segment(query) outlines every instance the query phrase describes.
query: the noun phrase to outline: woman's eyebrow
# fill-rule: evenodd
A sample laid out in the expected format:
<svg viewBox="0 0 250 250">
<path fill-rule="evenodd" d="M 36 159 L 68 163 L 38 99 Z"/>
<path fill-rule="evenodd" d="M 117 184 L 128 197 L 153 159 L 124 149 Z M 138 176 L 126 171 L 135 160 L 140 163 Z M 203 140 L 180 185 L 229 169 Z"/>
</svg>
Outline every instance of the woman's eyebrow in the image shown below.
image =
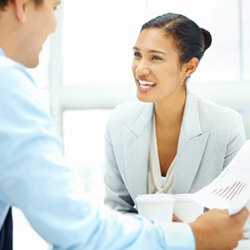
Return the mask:
<svg viewBox="0 0 250 250">
<path fill-rule="evenodd" d="M 147 52 L 152 53 L 158 53 L 166 55 L 164 52 L 157 50 L 150 50 Z M 140 51 L 140 49 L 134 46 L 133 49 L 136 50 Z"/>
<path fill-rule="evenodd" d="M 166 55 L 164 52 L 156 50 L 150 50 L 147 52 L 154 53 L 158 53 Z"/>
</svg>

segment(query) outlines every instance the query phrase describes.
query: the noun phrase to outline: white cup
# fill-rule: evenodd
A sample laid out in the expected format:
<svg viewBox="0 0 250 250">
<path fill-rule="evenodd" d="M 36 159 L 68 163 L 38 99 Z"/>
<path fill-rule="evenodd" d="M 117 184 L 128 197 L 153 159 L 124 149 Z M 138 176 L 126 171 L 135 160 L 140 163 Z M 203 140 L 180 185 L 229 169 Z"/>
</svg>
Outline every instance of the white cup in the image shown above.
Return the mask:
<svg viewBox="0 0 250 250">
<path fill-rule="evenodd" d="M 195 221 L 199 215 L 201 215 L 204 211 L 204 207 L 189 198 L 190 194 L 177 194 L 173 196 L 175 198 L 173 214 L 183 221 L 183 222 L 188 223 Z"/>
<path fill-rule="evenodd" d="M 174 199 L 173 195 L 165 194 L 148 194 L 146 195 L 139 195 L 136 199 L 137 206 L 139 214 L 143 217 L 150 220 L 155 220 L 160 222 L 162 221 L 167 222 L 171 222 L 172 220 L 174 203 Z"/>
</svg>

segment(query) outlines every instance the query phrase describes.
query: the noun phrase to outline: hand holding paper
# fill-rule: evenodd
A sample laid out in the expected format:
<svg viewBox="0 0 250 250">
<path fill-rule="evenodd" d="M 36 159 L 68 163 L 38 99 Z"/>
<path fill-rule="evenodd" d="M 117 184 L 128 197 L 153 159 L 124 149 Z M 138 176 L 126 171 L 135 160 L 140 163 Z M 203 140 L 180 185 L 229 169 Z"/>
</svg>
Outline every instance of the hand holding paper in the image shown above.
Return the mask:
<svg viewBox="0 0 250 250">
<path fill-rule="evenodd" d="M 190 194 L 190 198 L 206 207 L 210 209 L 214 208 L 223 209 L 228 209 L 230 215 L 238 213 L 246 204 L 250 198 L 250 140 L 247 141 L 240 150 L 230 163 L 218 177 L 211 183 L 207 186 L 200 190 L 194 194 Z"/>
</svg>

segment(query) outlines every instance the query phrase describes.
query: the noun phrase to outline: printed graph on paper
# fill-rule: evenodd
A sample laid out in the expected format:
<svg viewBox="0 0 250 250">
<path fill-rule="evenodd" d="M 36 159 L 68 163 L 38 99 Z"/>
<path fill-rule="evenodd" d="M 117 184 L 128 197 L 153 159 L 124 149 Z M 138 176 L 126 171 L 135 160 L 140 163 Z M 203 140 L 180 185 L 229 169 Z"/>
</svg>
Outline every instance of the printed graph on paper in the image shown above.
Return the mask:
<svg viewBox="0 0 250 250">
<path fill-rule="evenodd" d="M 249 186 L 245 183 L 240 181 L 236 181 L 231 185 L 229 185 L 224 188 L 217 188 L 212 191 L 213 194 L 218 196 L 224 199 L 231 200 L 241 194 L 242 191 L 248 187 Z"/>
</svg>

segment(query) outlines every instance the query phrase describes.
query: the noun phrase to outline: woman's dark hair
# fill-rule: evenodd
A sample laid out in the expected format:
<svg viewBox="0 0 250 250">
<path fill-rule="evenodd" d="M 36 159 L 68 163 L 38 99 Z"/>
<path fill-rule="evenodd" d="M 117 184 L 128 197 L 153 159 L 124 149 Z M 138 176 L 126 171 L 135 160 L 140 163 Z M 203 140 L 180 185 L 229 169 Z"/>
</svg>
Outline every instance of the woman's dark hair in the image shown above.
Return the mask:
<svg viewBox="0 0 250 250">
<path fill-rule="evenodd" d="M 178 51 L 179 57 L 180 64 L 187 63 L 191 58 L 195 57 L 199 60 L 201 59 L 206 49 L 210 47 L 212 40 L 211 34 L 206 30 L 202 28 L 199 28 L 197 24 L 191 20 L 184 16 L 179 14 L 168 13 L 161 16 L 159 16 L 149 21 L 142 26 L 141 31 L 145 29 L 152 28 L 158 28 L 162 29 L 166 31 L 166 35 L 172 38 L 176 47 Z"/>
<path fill-rule="evenodd" d="M 7 6 L 9 2 L 13 2 L 13 0 L 0 0 L 0 10 L 4 10 L 6 6 Z M 43 2 L 43 0 L 32 0 L 35 2 L 36 6 L 38 6 L 42 4 Z"/>
</svg>

